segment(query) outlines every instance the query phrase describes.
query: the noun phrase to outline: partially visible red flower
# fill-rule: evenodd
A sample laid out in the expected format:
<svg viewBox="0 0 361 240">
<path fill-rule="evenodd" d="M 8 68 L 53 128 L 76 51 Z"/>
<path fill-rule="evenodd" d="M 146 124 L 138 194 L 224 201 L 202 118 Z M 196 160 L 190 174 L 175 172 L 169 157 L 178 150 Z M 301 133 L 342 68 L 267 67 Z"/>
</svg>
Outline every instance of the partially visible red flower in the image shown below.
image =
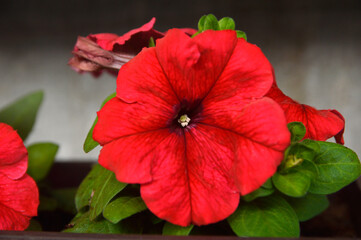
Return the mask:
<svg viewBox="0 0 361 240">
<path fill-rule="evenodd" d="M 27 151 L 20 137 L 10 126 L 0 122 L 0 173 L 12 179 L 17 179 L 23 176 L 27 170 L 28 162 L 28 158 Z"/>
<path fill-rule="evenodd" d="M 19 135 L 9 126 L 3 123 L 0 123 L 0 230 L 24 230 L 28 227 L 31 217 L 36 216 L 39 203 L 39 196 L 38 189 L 34 180 L 25 173 L 27 168 L 27 151 Z"/>
<path fill-rule="evenodd" d="M 154 17 L 150 21 L 139 28 L 132 30 L 121 36 L 115 34 L 109 33 L 92 34 L 84 38 L 79 36 L 73 51 L 73 58 L 70 59 L 69 64 L 73 69 L 79 72 L 91 72 L 96 76 L 100 75 L 104 69 L 113 74 L 116 75 L 122 65 L 127 62 L 141 51 L 143 47 L 149 47 L 150 38 L 156 39 L 164 37 L 164 33 L 154 30 L 153 28 L 155 21 Z M 196 31 L 195 29 L 185 28 L 181 30 L 189 35 L 193 35 Z"/>
<path fill-rule="evenodd" d="M 307 138 L 315 140 L 324 141 L 332 137 L 335 137 L 337 143 L 344 144 L 343 134 L 345 125 L 345 121 L 342 115 L 338 111 L 334 110 L 318 110 L 310 106 L 305 104 L 301 104 L 287 96 L 279 89 L 274 78 L 273 84 L 270 90 L 266 95 L 274 100 L 281 106 L 285 113 L 288 122 L 298 121 L 303 123 L 306 128 L 306 134 L 304 138 Z"/>
<path fill-rule="evenodd" d="M 146 48 L 121 68 L 117 80 L 117 96 L 109 101 L 98 113 L 98 122 L 94 130 L 93 138 L 103 146 L 99 158 L 99 163 L 116 174 L 117 179 L 122 182 L 141 184 L 141 195 L 147 206 L 155 215 L 172 223 L 184 226 L 191 224 L 202 225 L 213 223 L 224 219 L 234 212 L 238 205 L 240 196 L 247 194 L 258 188 L 275 172 L 283 157 L 283 153 L 290 143 L 290 136 L 283 111 L 276 102 L 264 96 L 272 85 L 272 72 L 270 64 L 257 46 L 248 43 L 243 39 L 237 39 L 235 31 L 205 31 L 192 39 L 179 29 L 173 29 L 168 32 L 164 38 L 158 40 L 155 48 Z"/>
</svg>

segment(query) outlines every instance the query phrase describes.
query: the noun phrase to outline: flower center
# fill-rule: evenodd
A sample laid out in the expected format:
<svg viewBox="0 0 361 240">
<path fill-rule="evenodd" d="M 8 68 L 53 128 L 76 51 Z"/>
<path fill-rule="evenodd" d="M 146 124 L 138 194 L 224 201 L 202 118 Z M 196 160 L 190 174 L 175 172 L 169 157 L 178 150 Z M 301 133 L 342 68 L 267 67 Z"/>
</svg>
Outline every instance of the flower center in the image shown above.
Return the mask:
<svg viewBox="0 0 361 240">
<path fill-rule="evenodd" d="M 178 119 L 178 123 L 180 123 L 182 127 L 184 127 L 188 126 L 189 123 L 191 119 L 186 115 L 188 114 L 184 114 Z"/>
<path fill-rule="evenodd" d="M 188 131 L 196 126 L 198 122 L 200 122 L 202 118 L 202 113 L 203 107 L 199 99 L 198 99 L 191 101 L 184 99 L 178 104 L 173 106 L 173 117 L 169 119 L 168 123 L 167 121 L 167 126 L 171 132 L 175 132 L 175 133 L 180 135 L 184 134 L 184 131 Z"/>
</svg>

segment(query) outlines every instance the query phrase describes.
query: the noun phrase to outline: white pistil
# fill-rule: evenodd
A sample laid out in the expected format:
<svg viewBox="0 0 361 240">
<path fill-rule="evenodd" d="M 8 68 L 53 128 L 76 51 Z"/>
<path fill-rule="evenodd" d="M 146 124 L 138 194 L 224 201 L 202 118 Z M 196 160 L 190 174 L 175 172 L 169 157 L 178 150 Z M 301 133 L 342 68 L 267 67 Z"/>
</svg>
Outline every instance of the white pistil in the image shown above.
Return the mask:
<svg viewBox="0 0 361 240">
<path fill-rule="evenodd" d="M 181 116 L 180 117 L 178 120 L 178 121 L 181 125 L 182 127 L 186 127 L 189 123 L 191 119 L 185 114 Z"/>
</svg>

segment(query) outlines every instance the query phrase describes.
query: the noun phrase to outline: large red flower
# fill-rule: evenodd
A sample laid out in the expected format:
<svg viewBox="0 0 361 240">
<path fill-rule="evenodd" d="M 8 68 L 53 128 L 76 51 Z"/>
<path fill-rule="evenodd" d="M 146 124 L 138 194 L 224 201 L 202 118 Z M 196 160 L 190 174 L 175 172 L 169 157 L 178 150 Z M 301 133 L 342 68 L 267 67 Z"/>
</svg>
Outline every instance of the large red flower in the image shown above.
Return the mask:
<svg viewBox="0 0 361 240">
<path fill-rule="evenodd" d="M 37 215 L 37 208 L 39 204 L 39 194 L 36 184 L 32 178 L 25 174 L 27 167 L 27 151 L 19 135 L 9 126 L 3 123 L 0 123 L 0 230 L 23 230 L 27 228 L 32 217 Z"/>
<path fill-rule="evenodd" d="M 116 174 L 118 181 L 141 184 L 141 196 L 150 210 L 159 217 L 182 226 L 193 224 L 202 225 L 217 222 L 229 216 L 238 206 L 240 194 L 245 195 L 260 187 L 276 170 L 283 157 L 283 152 L 290 142 L 290 136 L 282 109 L 271 99 L 264 97 L 272 83 L 272 71 L 269 63 L 258 47 L 237 38 L 234 30 L 214 31 L 210 30 L 191 38 L 180 30 L 174 29 L 168 32 L 164 38 L 158 40 L 155 48 L 147 48 L 120 69 L 117 81 L 117 96 L 109 101 L 98 113 L 99 120 L 95 127 L 93 137 L 103 146 L 99 158 L 99 163 Z"/>
<path fill-rule="evenodd" d="M 306 134 L 304 138 L 307 138 L 315 140 L 324 141 L 332 137 L 335 137 L 337 143 L 344 144 L 343 134 L 345 125 L 345 121 L 342 115 L 338 111 L 334 110 L 318 110 L 310 106 L 305 104 L 301 104 L 289 97 L 284 94 L 278 87 L 274 78 L 273 84 L 270 90 L 266 95 L 274 100 L 281 106 L 285 113 L 288 122 L 298 121 L 303 123 L 306 128 Z"/>
</svg>

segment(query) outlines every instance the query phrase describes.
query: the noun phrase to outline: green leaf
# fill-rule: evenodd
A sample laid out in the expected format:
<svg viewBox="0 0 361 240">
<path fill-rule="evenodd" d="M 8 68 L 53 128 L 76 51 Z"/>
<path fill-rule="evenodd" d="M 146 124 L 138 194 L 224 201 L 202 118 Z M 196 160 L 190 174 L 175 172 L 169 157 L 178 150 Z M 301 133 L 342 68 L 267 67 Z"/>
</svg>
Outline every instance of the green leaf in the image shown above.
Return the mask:
<svg viewBox="0 0 361 240">
<path fill-rule="evenodd" d="M 329 202 L 326 195 L 319 195 L 308 193 L 307 195 L 301 198 L 286 198 L 286 199 L 291 206 L 292 206 L 296 213 L 299 219 L 299 221 L 306 221 L 318 215 L 328 208 L 329 204 Z"/>
<path fill-rule="evenodd" d="M 36 91 L 25 96 L 8 105 L 0 111 L 0 122 L 6 123 L 14 128 L 18 133 L 23 140 L 25 140 L 31 131 L 35 122 L 38 110 L 42 102 L 43 98 L 43 91 Z"/>
<path fill-rule="evenodd" d="M 99 215 L 107 203 L 118 193 L 123 190 L 126 184 L 116 181 L 114 174 L 110 171 L 97 164 L 92 169 L 82 182 L 79 187 L 75 197 L 75 201 L 76 207 L 78 211 L 87 206 L 91 206 L 92 218 L 94 218 L 94 215 Z"/>
<path fill-rule="evenodd" d="M 201 18 L 200 22 L 203 23 L 203 26 L 201 27 L 202 31 L 209 30 L 220 30 L 218 21 L 216 17 L 212 14 L 209 14 L 205 16 L 204 19 Z"/>
<path fill-rule="evenodd" d="M 68 228 L 64 230 L 64 232 L 81 233 L 96 233 L 111 234 L 109 233 L 116 234 L 124 234 L 137 233 L 133 231 L 132 227 L 125 223 L 121 222 L 117 224 L 114 224 L 110 222 L 105 219 L 100 217 L 94 220 L 91 220 L 90 216 L 90 212 L 85 212 L 87 213 L 78 213 L 78 215 L 68 224 Z"/>
<path fill-rule="evenodd" d="M 190 225 L 186 227 L 184 227 L 172 224 L 168 222 L 166 222 L 163 227 L 162 234 L 165 235 L 173 235 L 184 236 L 188 236 L 193 228 L 194 226 L 195 225 Z"/>
<path fill-rule="evenodd" d="M 99 145 L 99 143 L 94 140 L 93 139 L 93 131 L 96 124 L 98 120 L 98 117 L 96 117 L 88 133 L 84 143 L 83 145 L 83 149 L 85 153 L 87 153 L 89 152 Z M 101 106 L 101 109 L 108 101 L 116 96 L 116 93 L 112 93 L 104 100 Z"/>
<path fill-rule="evenodd" d="M 128 217 L 147 209 L 147 207 L 143 201 L 141 197 L 119 197 L 113 201 L 108 204 L 105 208 L 103 212 L 103 216 L 108 220 L 113 223 L 117 223 L 122 220 Z"/>
<path fill-rule="evenodd" d="M 101 166 L 97 164 L 96 164 L 84 179 L 81 183 L 75 196 L 75 205 L 78 212 L 82 210 L 82 208 L 83 208 L 90 205 L 90 203 L 92 192 L 94 185 L 95 179 L 97 179 L 100 173 L 103 171 Z"/>
<path fill-rule="evenodd" d="M 273 185 L 271 179 L 268 179 L 261 187 L 254 191 L 242 197 L 244 201 L 245 200 L 247 202 L 253 201 L 255 199 L 261 197 L 265 197 L 271 195 L 274 191 Z"/>
<path fill-rule="evenodd" d="M 312 162 L 305 160 L 298 167 L 292 168 L 286 172 L 282 173 L 283 172 L 276 172 L 272 177 L 272 181 L 275 187 L 281 192 L 286 195 L 293 197 L 301 197 L 305 195 L 310 187 L 312 179 L 314 178 L 317 171 L 316 167 Z"/>
<path fill-rule="evenodd" d="M 320 150 L 314 160 L 319 172 L 318 176 L 315 178 L 313 180 L 310 187 L 309 192 L 317 194 L 330 194 L 336 192 L 349 184 L 354 181 L 360 176 L 361 172 L 361 165 L 359 160 L 355 152 L 350 149 L 338 144 L 329 142 L 323 142 L 319 141 Z"/>
<path fill-rule="evenodd" d="M 205 31 L 204 30 L 204 23 L 207 16 L 208 15 L 203 15 L 198 22 L 198 28 L 199 32 Z"/>
<path fill-rule="evenodd" d="M 291 122 L 287 124 L 287 126 L 291 134 L 291 142 L 297 142 L 301 140 L 302 140 L 306 133 L 306 128 L 302 122 Z"/>
<path fill-rule="evenodd" d="M 271 195 L 271 196 L 260 198 L 248 203 L 240 203 L 239 208 L 227 219 L 232 229 L 236 234 L 237 236 L 248 237 L 298 237 L 300 233 L 298 218 L 291 206 L 282 197 L 275 195 Z"/>
<path fill-rule="evenodd" d="M 90 219 L 93 220 L 103 211 L 106 206 L 115 195 L 125 188 L 127 184 L 119 182 L 115 177 L 114 173 L 104 168 L 99 165 L 100 167 L 99 175 L 94 179 L 94 183 L 91 194 L 90 205 Z"/>
<path fill-rule="evenodd" d="M 155 47 L 155 42 L 153 37 L 150 37 L 150 38 L 149 42 L 148 47 Z"/>
<path fill-rule="evenodd" d="M 242 38 L 246 40 L 247 42 L 247 37 L 245 32 L 238 30 L 236 30 L 237 36 L 237 38 Z"/>
<path fill-rule="evenodd" d="M 37 182 L 44 179 L 47 175 L 51 168 L 54 162 L 56 154 L 58 150 L 59 146 L 53 143 L 45 142 L 43 143 L 39 143 L 33 144 L 27 147 L 28 153 L 28 166 L 27 173 Z"/>
<path fill-rule="evenodd" d="M 218 23 L 219 23 L 219 26 L 220 30 L 225 30 L 229 29 L 231 30 L 235 30 L 235 23 L 233 19 L 229 17 L 225 17 L 221 19 L 220 19 Z"/>
</svg>

